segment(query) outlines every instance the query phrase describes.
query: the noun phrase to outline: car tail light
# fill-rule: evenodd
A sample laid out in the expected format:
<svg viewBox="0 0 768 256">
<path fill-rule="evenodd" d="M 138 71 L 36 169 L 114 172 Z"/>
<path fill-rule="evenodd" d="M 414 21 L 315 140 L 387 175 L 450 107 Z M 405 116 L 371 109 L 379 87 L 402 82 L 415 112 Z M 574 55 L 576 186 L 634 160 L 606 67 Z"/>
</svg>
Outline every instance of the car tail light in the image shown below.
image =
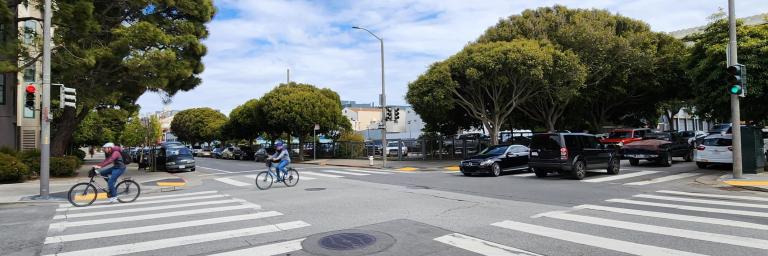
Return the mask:
<svg viewBox="0 0 768 256">
<path fill-rule="evenodd" d="M 697 148 L 697 150 L 701 151 L 705 150 L 706 147 L 702 145 L 699 145 Z"/>
<path fill-rule="evenodd" d="M 567 148 L 563 147 L 561 147 L 560 151 L 560 155 L 562 160 L 567 160 L 568 158 L 568 152 Z"/>
<path fill-rule="evenodd" d="M 730 145 L 728 148 L 729 151 L 732 151 L 733 149 L 732 145 L 731 147 Z"/>
</svg>

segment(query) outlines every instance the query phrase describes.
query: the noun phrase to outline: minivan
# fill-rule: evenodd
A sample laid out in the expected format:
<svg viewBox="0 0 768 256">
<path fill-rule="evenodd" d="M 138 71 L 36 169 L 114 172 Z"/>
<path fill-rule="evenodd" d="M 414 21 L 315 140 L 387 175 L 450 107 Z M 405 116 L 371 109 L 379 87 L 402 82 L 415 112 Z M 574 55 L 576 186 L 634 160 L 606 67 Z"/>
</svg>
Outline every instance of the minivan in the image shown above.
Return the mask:
<svg viewBox="0 0 768 256">
<path fill-rule="evenodd" d="M 580 133 L 545 133 L 534 135 L 531 142 L 530 149 L 529 166 L 536 176 L 541 178 L 546 176 L 551 172 L 567 173 L 572 177 L 579 180 L 585 178 L 587 170 L 600 169 L 606 169 L 608 174 L 614 175 L 619 173 L 620 167 L 619 147 L 611 144 L 604 144 L 599 142 L 596 136 L 590 134 Z"/>
</svg>

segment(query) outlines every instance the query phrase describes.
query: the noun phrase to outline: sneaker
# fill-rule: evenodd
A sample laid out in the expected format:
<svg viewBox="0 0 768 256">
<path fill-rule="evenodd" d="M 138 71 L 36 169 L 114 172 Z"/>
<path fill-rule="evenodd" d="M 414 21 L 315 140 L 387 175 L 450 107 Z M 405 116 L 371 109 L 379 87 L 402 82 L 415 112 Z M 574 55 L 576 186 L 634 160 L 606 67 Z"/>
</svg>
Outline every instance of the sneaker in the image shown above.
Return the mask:
<svg viewBox="0 0 768 256">
<path fill-rule="evenodd" d="M 116 197 L 111 197 L 107 199 L 109 200 L 108 201 L 111 203 L 115 203 L 119 202 Z"/>
</svg>

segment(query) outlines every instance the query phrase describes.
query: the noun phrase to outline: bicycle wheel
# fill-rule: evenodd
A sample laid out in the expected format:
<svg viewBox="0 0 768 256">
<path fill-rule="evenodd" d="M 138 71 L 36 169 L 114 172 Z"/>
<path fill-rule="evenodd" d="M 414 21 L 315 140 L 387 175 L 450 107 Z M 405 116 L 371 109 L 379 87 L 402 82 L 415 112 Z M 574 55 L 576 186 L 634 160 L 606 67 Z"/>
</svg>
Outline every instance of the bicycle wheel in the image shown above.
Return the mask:
<svg viewBox="0 0 768 256">
<path fill-rule="evenodd" d="M 68 195 L 68 200 L 73 206 L 80 207 L 91 205 L 96 199 L 98 194 L 97 190 L 95 186 L 89 183 L 78 183 L 70 188 Z"/>
<path fill-rule="evenodd" d="M 139 196 L 141 192 L 141 189 L 138 183 L 132 180 L 123 180 L 116 185 L 116 189 L 117 197 L 118 201 L 122 203 L 129 203 L 135 201 Z"/>
<path fill-rule="evenodd" d="M 259 189 L 264 190 L 268 189 L 272 186 L 274 179 L 274 177 L 267 171 L 261 171 L 257 176 L 255 180 L 256 185 Z"/>
<path fill-rule="evenodd" d="M 291 187 L 295 186 L 299 181 L 299 172 L 292 168 L 288 168 L 287 172 L 284 177 L 283 182 L 286 186 Z"/>
</svg>

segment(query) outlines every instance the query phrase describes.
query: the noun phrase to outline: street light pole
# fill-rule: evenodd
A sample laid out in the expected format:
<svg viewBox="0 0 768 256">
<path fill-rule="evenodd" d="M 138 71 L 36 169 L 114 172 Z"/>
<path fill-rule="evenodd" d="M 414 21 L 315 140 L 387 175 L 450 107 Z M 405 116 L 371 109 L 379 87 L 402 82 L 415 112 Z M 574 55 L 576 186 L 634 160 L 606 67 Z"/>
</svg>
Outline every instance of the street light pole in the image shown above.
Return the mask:
<svg viewBox="0 0 768 256">
<path fill-rule="evenodd" d="M 383 163 L 382 167 L 386 169 L 387 162 L 386 145 L 387 147 L 386 130 L 386 122 L 385 118 L 386 114 L 386 105 L 385 82 L 384 59 L 384 46 L 383 39 L 367 29 L 358 26 L 354 26 L 353 29 L 359 29 L 364 30 L 379 40 L 380 44 L 381 64 L 381 82 L 382 90 L 380 98 L 381 110 L 381 119 L 382 147 L 382 155 Z M 374 155 L 375 153 L 375 146 L 374 148 Z"/>
<path fill-rule="evenodd" d="M 732 126 L 733 166 L 733 178 L 736 179 L 742 178 L 742 148 L 741 138 L 740 103 L 739 95 L 731 94 L 731 111 L 732 115 L 731 120 Z M 738 64 L 737 57 L 737 47 L 736 26 L 735 7 L 734 0 L 728 0 L 729 14 L 729 33 L 728 66 L 730 66 Z"/>
<path fill-rule="evenodd" d="M 41 136 L 40 147 L 41 151 L 40 172 L 40 199 L 45 200 L 49 200 L 50 150 L 50 122 L 51 118 L 50 114 L 51 72 L 51 23 L 52 15 L 51 0 L 45 0 L 43 13 L 44 17 L 43 34 L 43 56 L 42 107 L 40 116 L 41 118 Z"/>
</svg>

